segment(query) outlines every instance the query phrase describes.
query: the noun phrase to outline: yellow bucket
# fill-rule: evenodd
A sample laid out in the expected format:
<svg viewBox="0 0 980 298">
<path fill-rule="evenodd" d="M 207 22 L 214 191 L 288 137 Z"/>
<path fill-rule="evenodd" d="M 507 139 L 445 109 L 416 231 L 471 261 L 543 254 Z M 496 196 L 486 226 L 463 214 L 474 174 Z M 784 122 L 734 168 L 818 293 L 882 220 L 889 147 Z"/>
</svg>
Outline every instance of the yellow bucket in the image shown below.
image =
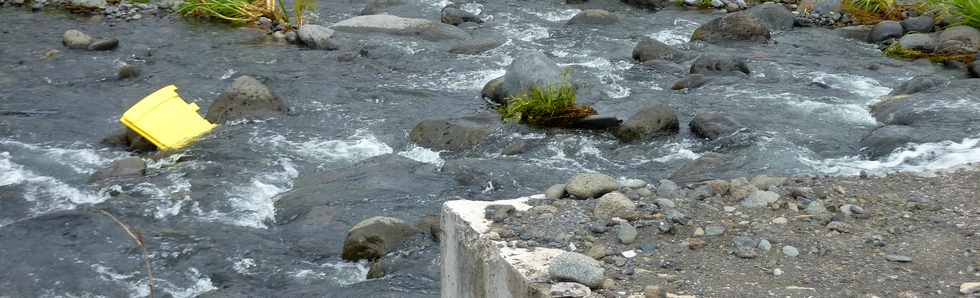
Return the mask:
<svg viewBox="0 0 980 298">
<path fill-rule="evenodd" d="M 147 96 L 124 113 L 120 120 L 127 127 L 153 143 L 161 151 L 179 149 L 190 144 L 198 137 L 211 131 L 216 125 L 209 122 L 198 114 L 199 107 L 193 103 L 188 104 L 176 93 L 177 87 L 173 85 L 169 85 Z"/>
</svg>

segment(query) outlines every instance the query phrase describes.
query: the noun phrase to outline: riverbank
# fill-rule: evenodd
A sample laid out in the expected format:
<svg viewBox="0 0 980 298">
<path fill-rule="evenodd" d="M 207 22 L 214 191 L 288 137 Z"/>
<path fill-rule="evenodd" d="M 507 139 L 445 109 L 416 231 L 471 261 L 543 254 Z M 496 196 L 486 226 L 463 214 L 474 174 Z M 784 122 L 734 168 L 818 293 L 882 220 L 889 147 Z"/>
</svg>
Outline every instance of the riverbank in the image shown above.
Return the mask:
<svg viewBox="0 0 980 298">
<path fill-rule="evenodd" d="M 546 195 L 520 201 L 480 202 L 452 201 L 443 212 L 444 224 L 468 223 L 468 233 L 458 226 L 447 242 L 469 237 L 460 247 L 498 246 L 494 255 L 512 265 L 522 278 L 497 278 L 478 288 L 508 289 L 512 292 L 549 293 L 555 297 L 662 297 L 668 293 L 698 297 L 952 297 L 977 295 L 980 278 L 980 218 L 980 168 L 974 165 L 927 175 L 902 173 L 879 177 L 812 177 L 790 178 L 761 177 L 708 181 L 679 188 L 667 180 L 648 185 L 638 180 L 622 180 L 616 186 L 600 175 L 579 175 L 564 187 L 572 193 L 556 199 L 558 186 L 548 189 Z M 443 263 L 453 274 L 480 280 L 480 271 L 453 270 L 461 261 Z M 444 257 L 462 249 L 445 243 Z M 526 280 L 528 286 L 518 287 L 506 280 Z M 574 194 L 588 194 L 599 198 L 582 199 Z M 447 282 L 467 284 L 467 280 L 443 282 L 444 295 Z M 533 293 L 514 297 L 537 297 Z M 468 288 L 449 293 L 473 291 Z"/>
</svg>

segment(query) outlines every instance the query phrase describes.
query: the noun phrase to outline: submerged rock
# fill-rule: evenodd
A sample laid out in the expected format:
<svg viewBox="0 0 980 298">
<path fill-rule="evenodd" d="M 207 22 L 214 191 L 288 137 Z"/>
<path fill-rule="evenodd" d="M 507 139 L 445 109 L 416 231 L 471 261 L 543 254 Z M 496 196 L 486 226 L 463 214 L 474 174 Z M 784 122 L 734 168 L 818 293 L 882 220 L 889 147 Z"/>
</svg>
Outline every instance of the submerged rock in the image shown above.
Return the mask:
<svg viewBox="0 0 980 298">
<path fill-rule="evenodd" d="M 418 123 L 410 133 L 409 138 L 412 142 L 421 146 L 435 150 L 444 150 L 455 151 L 467 149 L 474 147 L 485 141 L 493 130 L 499 125 L 499 117 L 491 112 L 477 115 L 450 119 L 436 119 L 424 120 Z"/>
<path fill-rule="evenodd" d="M 633 59 L 640 63 L 643 63 L 658 60 L 675 61 L 683 59 L 684 55 L 681 51 L 677 50 L 666 44 L 655 39 L 647 37 L 643 37 L 639 43 L 634 48 L 632 54 Z"/>
<path fill-rule="evenodd" d="M 91 51 L 108 51 L 113 50 L 117 48 L 119 44 L 119 40 L 114 38 L 110 38 L 108 39 L 102 39 L 96 40 L 92 42 L 88 45 L 87 49 Z"/>
<path fill-rule="evenodd" d="M 342 256 L 344 260 L 352 261 L 365 260 L 375 260 L 382 257 L 395 248 L 403 241 L 417 233 L 417 232 L 412 226 L 397 218 L 385 217 L 377 216 L 362 221 L 351 228 L 344 243 Z"/>
<path fill-rule="evenodd" d="M 618 16 L 613 14 L 608 11 L 601 9 L 585 9 L 574 16 L 566 23 L 569 25 L 608 25 L 620 22 L 620 18 Z"/>
<path fill-rule="evenodd" d="M 922 16 L 910 17 L 900 22 L 905 32 L 928 33 L 932 31 L 934 27 L 935 19 L 930 15 L 920 15 Z"/>
<path fill-rule="evenodd" d="M 242 76 L 234 80 L 229 88 L 210 105 L 205 118 L 213 123 L 224 123 L 230 121 L 249 119 L 260 119 L 285 115 L 287 108 L 285 100 L 275 95 L 262 83 L 250 76 Z"/>
<path fill-rule="evenodd" d="M 565 190 L 569 194 L 577 198 L 582 199 L 595 198 L 616 190 L 619 188 L 619 184 L 615 178 L 601 174 L 578 174 L 571 178 L 566 184 Z"/>
<path fill-rule="evenodd" d="M 69 48 L 74 49 L 87 49 L 93 40 L 90 36 L 78 30 L 67 30 L 63 35 L 63 45 Z"/>
<path fill-rule="evenodd" d="M 754 6 L 751 8 L 743 12 L 759 20 L 768 27 L 769 30 L 785 31 L 793 28 L 795 20 L 795 17 L 791 11 L 781 4 L 773 3 L 766 3 Z"/>
<path fill-rule="evenodd" d="M 549 275 L 552 280 L 559 281 L 571 281 L 580 283 L 593 288 L 600 286 L 605 277 L 604 276 L 605 271 L 599 262 L 585 255 L 573 252 L 565 252 L 551 259 L 548 268 Z"/>
<path fill-rule="evenodd" d="M 483 23 L 483 20 L 478 16 L 469 12 L 463 10 L 453 5 L 450 5 L 445 7 L 441 10 L 441 14 L 440 18 L 441 22 L 450 25 L 457 26 L 461 24 L 466 22 L 479 23 Z"/>
<path fill-rule="evenodd" d="M 500 40 L 495 38 L 473 38 L 461 42 L 449 49 L 449 53 L 475 55 L 498 47 L 504 43 Z"/>
<path fill-rule="evenodd" d="M 90 178 L 90 183 L 97 183 L 116 180 L 121 180 L 137 178 L 144 176 L 146 168 L 146 164 L 141 158 L 135 157 L 131 157 L 113 161 L 109 167 L 98 171 Z"/>
<path fill-rule="evenodd" d="M 706 112 L 704 113 L 699 113 L 694 117 L 690 123 L 691 130 L 696 136 L 712 140 L 735 133 L 743 128 L 742 125 L 733 119 L 723 114 L 715 112 Z"/>
<path fill-rule="evenodd" d="M 738 57 L 725 55 L 711 54 L 705 54 L 698 57 L 692 64 L 690 68 L 690 73 L 693 74 L 716 75 L 725 75 L 740 72 L 746 74 L 750 74 L 750 70 L 745 59 Z"/>
<path fill-rule="evenodd" d="M 703 41 L 711 43 L 717 43 L 741 41 L 762 42 L 770 40 L 770 29 L 759 19 L 748 14 L 734 13 L 717 18 L 702 25 L 696 29 L 691 38 L 692 41 Z"/>
<path fill-rule="evenodd" d="M 709 152 L 703 155 L 699 158 L 689 162 L 679 169 L 676 170 L 671 174 L 670 179 L 678 183 L 691 183 L 700 181 L 713 180 L 719 178 L 711 175 L 726 162 L 725 161 L 729 159 L 729 156 L 717 153 Z"/>
<path fill-rule="evenodd" d="M 423 19 L 407 18 L 390 15 L 365 15 L 355 17 L 341 21 L 331 26 L 331 29 L 344 32 L 359 33 L 382 33 L 398 35 L 419 36 L 427 40 L 466 39 L 470 37 L 469 34 L 454 26 Z"/>
<path fill-rule="evenodd" d="M 124 64 L 118 69 L 117 74 L 117 79 L 122 80 L 130 79 L 138 77 L 140 74 L 139 68 L 134 65 L 130 64 Z"/>
<path fill-rule="evenodd" d="M 360 15 L 370 15 L 379 14 L 383 13 L 385 9 L 402 4 L 402 0 L 368 0 L 365 8 L 360 11 Z"/>
<path fill-rule="evenodd" d="M 677 133 L 679 126 L 678 118 L 671 107 L 665 104 L 657 104 L 640 110 L 630 118 L 615 131 L 615 136 L 624 142 L 630 142 L 649 139 L 658 136 L 667 135 Z"/>
<path fill-rule="evenodd" d="M 949 81 L 939 77 L 930 75 L 924 75 L 915 77 L 902 83 L 891 91 L 889 95 L 908 95 L 932 89 L 946 84 Z"/>
<path fill-rule="evenodd" d="M 707 83 L 707 80 L 703 74 L 690 74 L 683 79 L 679 80 L 672 85 L 671 89 L 675 90 L 694 89 L 702 86 Z"/>
<path fill-rule="evenodd" d="M 309 24 L 307 24 L 300 27 L 297 33 L 297 38 L 306 45 L 311 48 L 317 49 L 334 50 L 339 48 L 335 42 L 331 38 L 335 31 L 324 26 Z"/>
</svg>

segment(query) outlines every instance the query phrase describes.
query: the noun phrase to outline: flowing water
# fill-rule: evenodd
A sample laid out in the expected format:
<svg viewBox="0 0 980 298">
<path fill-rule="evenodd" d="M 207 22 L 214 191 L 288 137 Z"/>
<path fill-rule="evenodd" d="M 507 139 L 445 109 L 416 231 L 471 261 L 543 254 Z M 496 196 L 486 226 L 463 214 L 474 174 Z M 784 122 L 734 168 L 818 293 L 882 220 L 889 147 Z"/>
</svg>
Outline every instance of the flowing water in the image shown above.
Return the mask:
<svg viewBox="0 0 980 298">
<path fill-rule="evenodd" d="M 749 44 L 726 48 L 686 43 L 696 27 L 720 14 L 672 9 L 653 13 L 609 1 L 594 1 L 586 6 L 561 5 L 558 1 L 505 1 L 468 1 L 462 8 L 480 14 L 487 22 L 473 34 L 506 39 L 505 45 L 477 56 L 456 56 L 445 51 L 453 44 L 378 35 L 345 47 L 367 49 L 351 61 L 337 60 L 345 51 L 308 50 L 269 41 L 252 29 L 151 17 L 135 22 L 109 24 L 59 12 L 31 13 L 24 9 L 0 8 L 0 112 L 0 224 L 4 271 L 0 275 L 0 297 L 47 296 L 91 297 L 148 296 L 147 283 L 140 252 L 111 219 L 63 211 L 107 209 L 145 235 L 154 272 L 157 294 L 183 298 L 213 293 L 228 296 L 437 297 L 439 278 L 438 244 L 417 240 L 388 258 L 392 269 L 384 279 L 366 280 L 366 265 L 340 261 L 339 254 L 346 229 L 367 216 L 385 215 L 411 220 L 437 213 L 442 202 L 455 197 L 482 199 L 505 198 L 534 193 L 580 172 L 599 172 L 654 181 L 711 150 L 732 155 L 732 165 L 718 169 L 719 175 L 846 175 L 942 169 L 980 160 L 979 138 L 915 145 L 874 161 L 861 156 L 859 141 L 878 125 L 867 108 L 904 80 L 927 72 L 952 77 L 960 75 L 929 64 L 888 60 L 872 45 L 842 38 L 828 29 L 806 28 L 777 33 L 772 44 Z M 436 152 L 407 143 L 407 134 L 419 120 L 467 115 L 489 109 L 478 96 L 484 83 L 499 76 L 520 51 L 542 51 L 573 71 L 580 102 L 592 104 L 601 114 L 626 118 L 639 108 L 655 102 L 668 102 L 686 124 L 696 112 L 723 111 L 760 134 L 751 140 L 724 147 L 694 139 L 683 124 L 679 135 L 626 146 L 607 134 L 533 129 L 509 125 L 480 147 L 460 153 Z M 164 85 L 175 84 L 184 98 L 206 108 L 239 74 L 259 77 L 292 107 L 288 117 L 224 125 L 204 139 L 178 154 L 142 156 L 149 164 L 147 177 L 134 184 L 97 186 L 88 184 L 90 174 L 131 153 L 98 144 L 100 139 L 119 129 L 118 116 L 139 99 Z M 694 53 L 726 53 L 749 58 L 752 75 L 683 93 L 669 89 L 684 71 L 635 65 L 630 58 L 633 46 L 645 35 Z M 330 256 L 313 258 L 295 252 L 292 237 L 275 223 L 275 201 L 285 193 L 328 198 L 336 227 L 299 235 L 331 239 Z M 96 36 L 118 36 L 122 47 L 112 52 L 73 51 L 61 47 L 61 33 L 77 28 Z M 620 25 L 595 28 L 564 26 L 575 13 L 587 7 L 604 7 L 624 17 Z M 363 4 L 347 1 L 321 0 L 319 13 L 311 22 L 330 24 L 356 15 Z M 408 0 L 388 12 L 402 16 L 435 19 L 447 1 Z M 115 68 L 122 63 L 138 64 L 144 74 L 137 80 L 115 81 Z M 530 151 L 518 156 L 500 156 L 500 149 L 520 139 L 530 143 Z M 339 176 L 342 182 L 324 186 L 316 180 L 323 175 Z M 48 57 L 51 48 L 61 52 Z"/>
</svg>

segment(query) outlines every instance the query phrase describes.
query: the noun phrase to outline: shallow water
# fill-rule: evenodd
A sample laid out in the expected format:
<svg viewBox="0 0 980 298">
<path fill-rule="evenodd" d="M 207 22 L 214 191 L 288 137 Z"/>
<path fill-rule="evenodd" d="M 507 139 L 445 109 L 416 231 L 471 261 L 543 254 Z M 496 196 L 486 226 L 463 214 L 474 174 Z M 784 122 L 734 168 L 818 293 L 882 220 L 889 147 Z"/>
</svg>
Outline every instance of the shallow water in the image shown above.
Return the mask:
<svg viewBox="0 0 980 298">
<path fill-rule="evenodd" d="M 932 65 L 886 59 L 871 45 L 844 39 L 827 29 L 803 28 L 775 34 L 775 43 L 720 47 L 686 43 L 697 25 L 720 15 L 707 12 L 670 9 L 654 13 L 611 2 L 592 2 L 624 17 L 621 25 L 604 28 L 567 27 L 562 24 L 586 6 L 576 7 L 549 1 L 507 1 L 465 3 L 464 9 L 482 14 L 488 22 L 472 33 L 507 39 L 505 45 L 475 57 L 447 54 L 448 43 L 380 36 L 347 44 L 345 50 L 368 49 L 366 55 L 349 62 L 337 61 L 343 51 L 307 50 L 267 41 L 251 29 L 152 17 L 137 22 L 108 24 L 57 12 L 34 14 L 22 9 L 0 8 L 4 24 L 0 54 L 0 110 L 29 112 L 0 114 L 0 237 L 10 269 L 0 275 L 0 286 L 16 296 L 144 296 L 148 295 L 139 252 L 115 224 L 105 218 L 58 213 L 65 210 L 108 209 L 145 234 L 153 263 L 157 290 L 179 298 L 206 293 L 227 295 L 365 297 L 426 297 L 438 295 L 438 245 L 419 239 L 392 257 L 392 271 L 384 279 L 365 281 L 366 266 L 339 261 L 340 247 L 347 228 L 368 216 L 385 215 L 411 220 L 438 212 L 440 203 L 455 197 L 486 199 L 528 195 L 583 171 L 657 180 L 707 151 L 722 151 L 734 157 L 717 175 L 855 175 L 862 171 L 873 172 L 934 170 L 980 161 L 980 137 L 954 142 L 920 144 L 875 161 L 861 157 L 859 141 L 878 125 L 867 108 L 905 79 L 928 72 L 954 78 L 961 75 Z M 680 135 L 624 146 L 609 135 L 507 126 L 483 146 L 461 153 L 434 152 L 407 143 L 408 132 L 421 119 L 458 116 L 488 110 L 478 94 L 484 83 L 501 75 L 518 51 L 542 51 L 573 71 L 581 102 L 592 104 L 601 114 L 625 118 L 638 108 L 657 101 L 671 104 L 685 124 L 698 112 L 722 110 L 761 135 L 747 143 L 720 148 L 693 138 L 683 124 Z M 145 95 L 165 85 L 175 84 L 184 98 L 206 108 L 239 74 L 257 76 L 293 107 L 289 117 L 226 125 L 178 155 L 149 155 L 148 177 L 136 184 L 95 186 L 86 183 L 93 172 L 130 153 L 102 146 L 98 141 L 119 128 L 118 115 Z M 748 57 L 753 74 L 734 83 L 711 84 L 684 94 L 669 89 L 681 74 L 631 63 L 631 50 L 641 36 L 648 36 L 696 53 L 720 52 Z M 275 201 L 288 191 L 298 195 L 329 196 L 336 226 L 316 234 L 335 239 L 330 257 L 314 258 L 296 255 L 275 223 Z M 60 46 L 62 32 L 77 28 L 96 36 L 115 36 L 123 43 L 113 52 L 71 51 Z M 411 0 L 389 11 L 395 15 L 435 19 L 447 1 Z M 355 15 L 361 8 L 346 1 L 321 1 L 318 23 L 332 23 Z M 124 62 L 138 65 L 144 74 L 137 80 L 115 81 L 115 66 Z M 500 149 L 517 140 L 526 140 L 532 148 L 520 156 L 500 156 Z M 322 185 L 315 177 L 335 174 L 344 177 L 343 183 Z M 59 242 L 66 234 L 79 235 L 72 243 Z M 50 48 L 61 51 L 53 58 L 44 58 Z M 34 247 L 46 248 L 47 253 L 32 253 Z"/>
</svg>

